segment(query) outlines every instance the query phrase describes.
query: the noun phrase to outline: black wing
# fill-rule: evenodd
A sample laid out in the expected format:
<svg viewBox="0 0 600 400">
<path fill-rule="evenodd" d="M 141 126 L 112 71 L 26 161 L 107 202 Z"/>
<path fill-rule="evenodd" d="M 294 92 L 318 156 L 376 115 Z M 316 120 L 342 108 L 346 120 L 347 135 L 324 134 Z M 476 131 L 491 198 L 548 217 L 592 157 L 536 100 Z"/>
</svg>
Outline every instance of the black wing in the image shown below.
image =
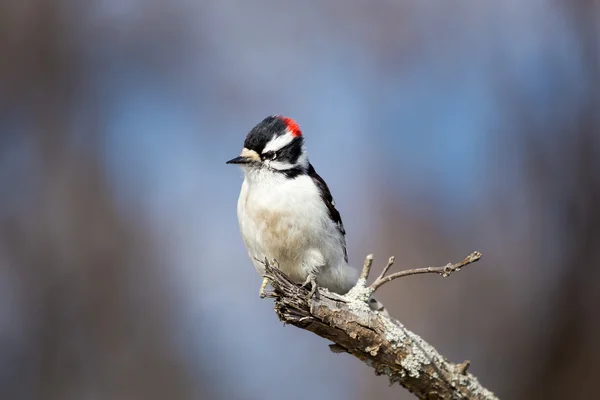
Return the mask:
<svg viewBox="0 0 600 400">
<path fill-rule="evenodd" d="M 328 187 L 324 180 L 318 175 L 313 166 L 309 162 L 308 174 L 312 179 L 318 188 L 322 199 L 327 207 L 330 219 L 335 223 L 341 235 L 341 240 L 343 247 L 345 261 L 348 262 L 348 258 L 345 237 L 345 231 L 340 214 L 335 207 L 335 203 Z"/>
</svg>

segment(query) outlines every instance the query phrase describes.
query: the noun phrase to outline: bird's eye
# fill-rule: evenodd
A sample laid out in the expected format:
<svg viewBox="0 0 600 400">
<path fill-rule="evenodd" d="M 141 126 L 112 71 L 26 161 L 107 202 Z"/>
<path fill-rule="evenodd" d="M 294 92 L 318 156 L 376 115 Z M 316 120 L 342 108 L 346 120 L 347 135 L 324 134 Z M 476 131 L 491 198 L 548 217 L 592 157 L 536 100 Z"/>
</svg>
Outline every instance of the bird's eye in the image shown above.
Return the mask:
<svg viewBox="0 0 600 400">
<path fill-rule="evenodd" d="M 263 155 L 263 159 L 268 160 L 274 160 L 278 157 L 277 156 L 276 152 L 270 151 Z"/>
</svg>

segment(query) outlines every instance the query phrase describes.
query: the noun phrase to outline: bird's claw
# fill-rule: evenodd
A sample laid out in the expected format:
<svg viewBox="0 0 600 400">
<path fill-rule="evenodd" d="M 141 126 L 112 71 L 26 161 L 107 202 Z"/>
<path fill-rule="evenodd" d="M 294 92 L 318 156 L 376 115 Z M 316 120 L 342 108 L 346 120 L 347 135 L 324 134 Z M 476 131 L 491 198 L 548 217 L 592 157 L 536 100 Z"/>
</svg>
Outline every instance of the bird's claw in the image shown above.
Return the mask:
<svg viewBox="0 0 600 400">
<path fill-rule="evenodd" d="M 309 284 L 311 288 L 306 298 L 308 300 L 312 300 L 313 296 L 318 295 L 317 285 L 315 276 L 311 274 L 310 274 L 302 285 L 303 288 L 308 289 Z"/>
</svg>

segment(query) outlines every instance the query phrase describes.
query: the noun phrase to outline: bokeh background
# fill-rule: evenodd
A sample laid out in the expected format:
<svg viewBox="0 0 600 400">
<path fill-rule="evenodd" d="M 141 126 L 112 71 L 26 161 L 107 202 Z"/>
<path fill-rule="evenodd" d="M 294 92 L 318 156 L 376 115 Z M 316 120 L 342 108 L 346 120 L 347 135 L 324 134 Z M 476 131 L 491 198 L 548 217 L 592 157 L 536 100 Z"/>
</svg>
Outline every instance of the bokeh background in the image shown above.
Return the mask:
<svg viewBox="0 0 600 400">
<path fill-rule="evenodd" d="M 591 399 L 598 395 L 594 388 L 600 368 L 600 4 L 595 0 L 499 1 L 317 1 L 3 0 L 0 5 L 0 399 L 306 399 L 411 399 L 409 394 L 349 356 L 329 353 L 325 340 L 277 321 L 271 301 L 258 299 L 259 278 L 249 262 L 239 236 L 235 209 L 242 173 L 224 162 L 238 153 L 248 129 L 271 113 L 293 116 L 303 128 L 312 162 L 329 184 L 345 221 L 351 262 L 357 266 L 373 251 L 378 268 L 394 253 L 398 268 L 436 266 L 461 259 L 473 250 L 484 252 L 483 261 L 445 280 L 435 276 L 412 277 L 384 286 L 379 296 L 391 312 L 454 361 L 472 360 L 472 372 L 503 399 Z"/>
</svg>

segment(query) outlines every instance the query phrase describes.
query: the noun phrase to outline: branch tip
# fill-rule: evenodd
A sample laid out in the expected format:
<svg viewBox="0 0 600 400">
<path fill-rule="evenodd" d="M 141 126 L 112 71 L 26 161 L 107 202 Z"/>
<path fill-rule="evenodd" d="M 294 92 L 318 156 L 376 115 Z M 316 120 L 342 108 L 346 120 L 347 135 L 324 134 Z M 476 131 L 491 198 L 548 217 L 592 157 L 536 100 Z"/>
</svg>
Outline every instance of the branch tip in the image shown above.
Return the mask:
<svg viewBox="0 0 600 400">
<path fill-rule="evenodd" d="M 466 375 L 468 369 L 470 365 L 470 360 L 465 360 L 465 361 L 461 363 L 456 366 L 456 372 L 461 375 Z"/>
<path fill-rule="evenodd" d="M 394 264 L 395 260 L 395 256 L 390 256 L 392 257 L 389 257 L 387 265 L 384 268 L 379 276 L 376 280 L 376 281 L 384 278 L 386 275 L 391 266 Z"/>
<path fill-rule="evenodd" d="M 366 256 L 360 278 L 366 282 L 370 273 L 370 272 L 374 257 L 373 254 L 370 254 Z"/>
</svg>

